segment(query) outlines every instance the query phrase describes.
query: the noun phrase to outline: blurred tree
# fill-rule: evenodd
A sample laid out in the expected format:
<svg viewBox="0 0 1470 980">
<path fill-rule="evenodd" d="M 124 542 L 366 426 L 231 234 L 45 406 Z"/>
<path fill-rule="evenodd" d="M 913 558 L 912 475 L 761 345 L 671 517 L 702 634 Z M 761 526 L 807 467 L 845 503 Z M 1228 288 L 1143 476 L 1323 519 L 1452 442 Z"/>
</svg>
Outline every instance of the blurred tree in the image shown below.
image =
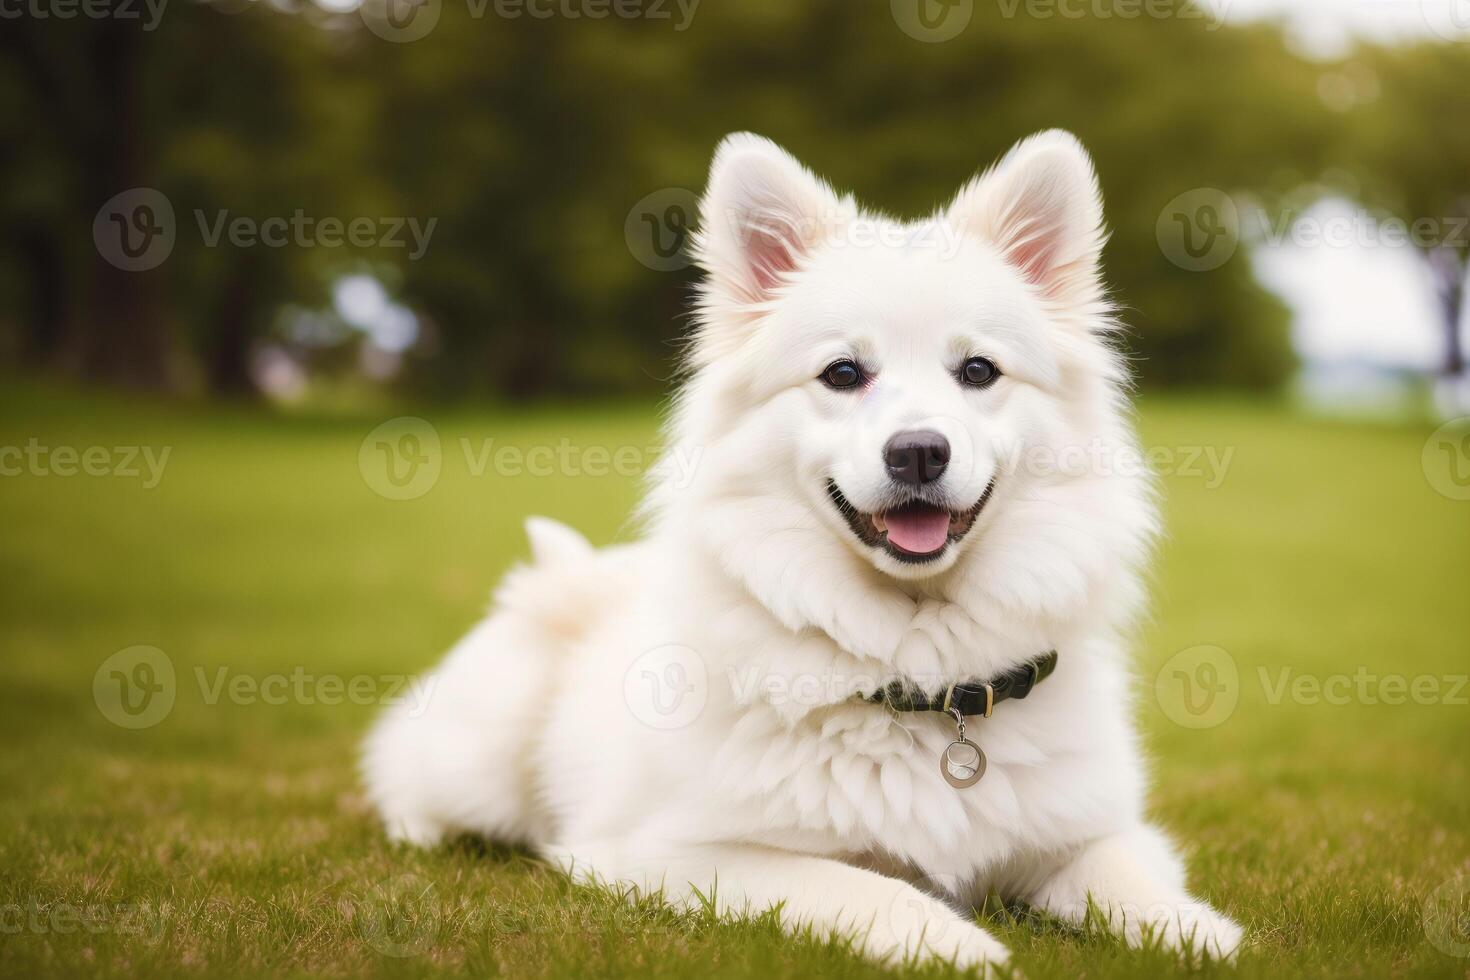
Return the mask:
<svg viewBox="0 0 1470 980">
<path fill-rule="evenodd" d="M 98 0 L 107 16 L 70 19 L 23 17 L 8 20 L 0 39 L 13 84 L 5 116 L 16 150 L 11 172 L 20 179 L 5 182 L 3 214 L 17 233 L 11 244 L 14 261 L 29 273 L 20 279 L 26 336 L 21 349 L 34 360 L 64 363 L 81 374 L 136 386 L 157 387 L 171 383 L 169 321 L 158 312 L 160 298 L 154 282 L 119 270 L 90 245 L 93 214 L 110 196 L 143 184 L 153 134 L 143 107 L 143 35 L 138 22 L 118 18 L 115 0 Z"/>
<path fill-rule="evenodd" d="M 272 233 L 247 246 L 234 246 L 218 234 L 233 220 L 293 222 L 297 215 L 314 220 L 381 213 L 372 173 L 360 162 L 373 135 L 364 124 L 374 97 L 370 80 L 359 71 L 340 36 L 320 29 L 321 14 L 313 6 L 290 15 L 260 4 L 240 10 L 222 2 L 193 5 L 185 22 L 173 25 L 168 69 L 160 75 L 171 86 L 169 129 L 158 155 L 159 178 L 180 204 L 180 242 L 170 264 L 177 281 L 176 296 L 183 309 L 208 388 L 215 393 L 241 395 L 254 391 L 249 362 L 253 349 L 270 331 L 278 311 L 289 303 L 322 303 L 331 272 L 352 266 L 351 243 L 324 247 L 304 222 L 305 236 L 293 229 L 281 239 Z"/>
<path fill-rule="evenodd" d="M 404 380 L 433 393 L 529 396 L 653 388 L 669 370 L 694 271 L 649 269 L 624 231 L 635 202 L 687 200 L 701 189 L 712 148 L 731 129 L 762 131 L 867 202 L 913 217 L 929 211 L 1023 135 L 1055 125 L 1075 130 L 1096 156 L 1112 230 L 1106 269 L 1134 329 L 1128 340 L 1144 383 L 1272 386 L 1293 368 L 1285 309 L 1254 280 L 1244 251 L 1212 271 L 1193 272 L 1170 260 L 1155 233 L 1162 210 L 1181 193 L 1202 187 L 1248 193 L 1275 206 L 1346 152 L 1372 174 L 1370 194 L 1405 214 L 1450 215 L 1470 150 L 1457 119 L 1465 52 L 1438 45 L 1372 54 L 1383 97 L 1344 117 L 1318 97 L 1323 67 L 1295 58 L 1274 28 L 1225 28 L 1190 15 L 1197 5 L 1148 6 L 1155 16 L 1105 16 L 977 4 L 967 30 L 940 44 L 906 35 L 884 3 L 766 0 L 700 5 L 690 23 L 670 4 L 671 18 L 498 16 L 495 3 L 442 0 L 428 35 L 397 44 L 368 29 L 365 16 L 299 1 L 175 0 L 154 32 L 128 21 L 10 20 L 0 39 L 0 135 L 6 136 L 0 214 L 10 228 L 0 307 L 21 329 L 21 357 L 134 384 L 178 385 L 192 373 L 214 392 L 248 392 L 252 351 L 269 340 L 312 358 L 281 311 L 323 308 L 334 277 L 369 267 L 421 316 L 423 340 Z M 223 216 L 259 219 L 305 211 L 314 217 L 435 220 L 422 256 L 378 242 L 366 247 L 208 245 L 200 227 Z M 103 261 L 90 239 L 92 217 L 109 196 L 133 186 L 158 186 L 175 206 L 179 239 L 170 260 L 150 272 L 126 273 Z M 1424 152 L 1422 133 L 1433 131 L 1437 152 Z"/>
<path fill-rule="evenodd" d="M 341 140 L 324 105 L 341 105 L 345 92 L 332 86 L 331 38 L 285 13 L 261 5 L 236 13 L 192 0 L 170 4 L 152 29 L 145 26 L 141 3 L 107 0 L 104 15 L 64 19 L 27 17 L 6 21 L 4 69 L 9 75 L 0 123 L 16 148 L 0 198 L 0 212 L 15 233 L 6 244 L 24 274 L 11 280 L 9 305 L 25 330 L 20 349 L 25 360 L 132 387 L 176 389 L 192 386 L 195 374 L 215 393 L 252 391 L 245 363 L 250 341 L 264 330 L 279 305 L 305 294 L 323 294 L 294 243 L 283 248 L 212 248 L 201 233 L 201 218 L 288 216 L 307 203 L 330 214 L 342 213 L 344 195 L 331 193 L 361 173 L 340 164 L 356 158 L 359 144 Z M 136 188 L 158 188 L 173 207 L 174 249 L 158 267 L 129 271 L 93 240 L 93 221 L 105 201 Z"/>
<path fill-rule="evenodd" d="M 1132 340 L 1147 382 L 1274 385 L 1292 369 L 1285 310 L 1254 281 L 1244 255 L 1212 273 L 1190 272 L 1171 264 L 1154 237 L 1159 212 L 1178 192 L 1208 186 L 1266 192 L 1319 166 L 1332 134 L 1309 67 L 1289 54 L 1274 30 L 1217 30 L 1186 17 L 1120 19 L 1004 17 L 997 9 L 949 42 L 929 45 L 904 35 L 883 5 L 857 7 L 841 0 L 702 6 L 687 32 L 652 20 L 562 21 L 478 18 L 467 8 L 447 3 L 435 31 L 409 45 L 369 39 L 375 72 L 384 77 L 382 167 L 413 213 L 444 217 L 431 253 L 405 272 L 404 294 L 441 328 L 445 348 L 462 355 L 424 363 L 422 380 L 442 390 L 481 389 L 516 395 L 618 388 L 667 371 L 678 318 L 693 274 L 646 269 L 623 240 L 624 220 L 635 202 L 667 188 L 699 191 L 713 146 L 729 130 L 747 128 L 767 134 L 867 201 L 915 215 L 928 211 L 1021 136 L 1052 125 L 1074 129 L 1096 154 L 1114 227 L 1108 269 L 1137 329 Z"/>
</svg>

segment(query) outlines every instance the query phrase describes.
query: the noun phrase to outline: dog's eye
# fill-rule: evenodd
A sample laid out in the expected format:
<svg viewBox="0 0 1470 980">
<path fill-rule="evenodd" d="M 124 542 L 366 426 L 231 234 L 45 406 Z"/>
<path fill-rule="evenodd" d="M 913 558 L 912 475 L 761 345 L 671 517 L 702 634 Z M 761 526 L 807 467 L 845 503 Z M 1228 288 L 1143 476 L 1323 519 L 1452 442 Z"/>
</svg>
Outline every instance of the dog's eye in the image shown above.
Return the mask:
<svg viewBox="0 0 1470 980">
<path fill-rule="evenodd" d="M 993 362 L 983 357 L 972 357 L 965 362 L 960 371 L 961 380 L 966 384 L 979 387 L 987 386 L 999 377 L 1000 371 Z"/>
<path fill-rule="evenodd" d="M 863 380 L 863 374 L 860 368 L 853 362 L 849 360 L 840 360 L 828 366 L 819 377 L 828 386 L 835 389 L 842 389 L 854 387 Z"/>
</svg>

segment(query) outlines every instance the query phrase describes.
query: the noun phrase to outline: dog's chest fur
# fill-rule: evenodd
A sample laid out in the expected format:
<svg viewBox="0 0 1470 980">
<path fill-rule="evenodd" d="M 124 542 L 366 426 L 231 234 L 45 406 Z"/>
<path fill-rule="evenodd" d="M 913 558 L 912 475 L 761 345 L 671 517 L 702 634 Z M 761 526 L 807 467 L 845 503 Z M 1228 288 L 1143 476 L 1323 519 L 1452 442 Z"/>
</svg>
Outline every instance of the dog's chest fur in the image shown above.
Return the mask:
<svg viewBox="0 0 1470 980">
<path fill-rule="evenodd" d="M 951 605 L 944 613 L 951 627 L 939 641 L 921 629 L 894 664 L 880 665 L 845 651 L 815 628 L 794 634 L 728 579 L 716 589 L 719 572 L 706 568 L 702 574 L 687 568 L 678 579 L 709 600 L 680 614 L 681 634 L 709 656 L 710 702 L 696 724 L 716 749 L 696 781 L 707 784 L 711 821 L 748 838 L 779 846 L 835 855 L 866 851 L 915 866 L 925 873 L 972 877 L 1035 848 L 1057 849 L 1130 817 L 1139 779 L 1125 723 L 1125 679 L 1110 666 L 1118 659 L 1106 642 L 1077 629 L 1052 625 L 1050 641 L 1064 648 L 1057 672 L 1023 701 L 1003 702 L 989 719 L 969 718 L 966 736 L 979 745 L 989 761 L 984 777 L 971 788 L 954 788 L 941 775 L 940 756 L 957 732 L 953 718 L 937 713 L 897 713 L 882 705 L 853 701 L 852 690 L 873 690 L 896 675 L 916 679 L 932 688 L 939 678 L 982 676 L 1046 648 L 1041 623 L 988 630 Z M 962 620 L 969 629 L 965 637 L 954 636 Z"/>
</svg>

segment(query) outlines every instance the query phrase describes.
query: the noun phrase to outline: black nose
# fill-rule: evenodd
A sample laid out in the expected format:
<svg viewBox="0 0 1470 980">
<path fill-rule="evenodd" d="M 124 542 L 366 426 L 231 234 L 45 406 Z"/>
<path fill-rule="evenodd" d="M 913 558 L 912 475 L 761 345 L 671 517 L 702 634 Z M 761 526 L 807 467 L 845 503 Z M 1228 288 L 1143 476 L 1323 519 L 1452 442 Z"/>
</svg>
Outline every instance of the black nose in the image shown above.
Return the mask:
<svg viewBox="0 0 1470 980">
<path fill-rule="evenodd" d="M 915 485 L 931 482 L 938 479 L 943 473 L 950 459 L 950 445 L 943 435 L 931 430 L 914 430 L 899 433 L 890 438 L 884 449 L 884 458 L 888 472 L 896 480 Z"/>
</svg>

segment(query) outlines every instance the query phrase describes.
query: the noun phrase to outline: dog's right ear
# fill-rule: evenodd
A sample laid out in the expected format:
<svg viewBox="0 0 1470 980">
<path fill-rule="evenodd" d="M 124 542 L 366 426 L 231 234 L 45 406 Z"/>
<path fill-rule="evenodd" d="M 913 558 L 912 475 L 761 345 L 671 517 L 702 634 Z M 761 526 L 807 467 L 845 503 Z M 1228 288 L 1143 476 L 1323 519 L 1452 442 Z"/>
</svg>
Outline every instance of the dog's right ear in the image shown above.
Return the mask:
<svg viewBox="0 0 1470 980">
<path fill-rule="evenodd" d="M 707 303 L 749 308 L 766 301 L 822 240 L 837 231 L 853 210 L 851 199 L 840 199 L 828 185 L 810 173 L 788 153 L 769 140 L 748 132 L 728 135 L 716 150 L 700 212 L 700 228 L 694 240 L 694 257 L 709 277 L 705 286 Z"/>
</svg>

